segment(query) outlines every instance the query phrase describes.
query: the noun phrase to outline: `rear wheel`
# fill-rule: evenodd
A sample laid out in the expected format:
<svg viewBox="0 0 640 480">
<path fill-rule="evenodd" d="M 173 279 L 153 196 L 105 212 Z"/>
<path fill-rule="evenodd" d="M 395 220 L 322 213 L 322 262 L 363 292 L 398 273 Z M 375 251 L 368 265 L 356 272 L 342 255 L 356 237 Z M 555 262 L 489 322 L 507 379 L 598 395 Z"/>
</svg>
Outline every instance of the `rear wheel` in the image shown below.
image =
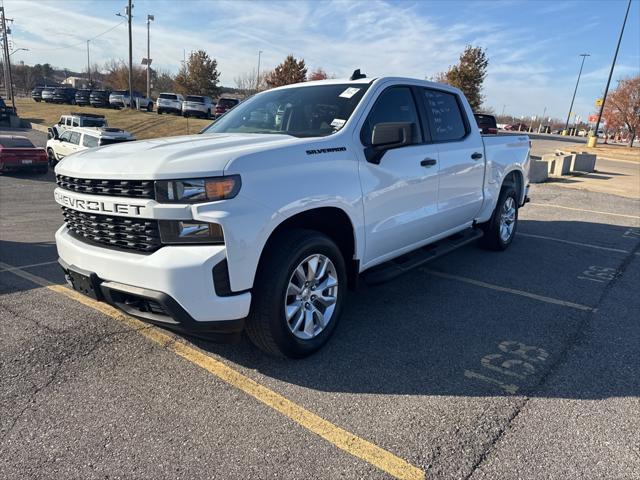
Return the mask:
<svg viewBox="0 0 640 480">
<path fill-rule="evenodd" d="M 496 207 L 490 220 L 480 226 L 485 233 L 481 240 L 481 245 L 486 248 L 491 250 L 500 251 L 505 250 L 511 243 L 516 234 L 518 217 L 518 196 L 516 191 L 511 185 L 504 185 L 501 190 Z"/>
<path fill-rule="evenodd" d="M 50 166 L 54 168 L 57 163 L 57 159 L 53 150 L 54 149 L 49 148 L 47 149 L 48 161 Z"/>
<path fill-rule="evenodd" d="M 153 110 L 153 105 L 150 101 L 147 105 L 147 112 L 152 112 Z"/>
<path fill-rule="evenodd" d="M 247 334 L 253 343 L 261 349 L 270 354 L 295 358 L 305 357 L 320 349 L 328 340 L 336 328 L 346 298 L 347 280 L 345 263 L 340 251 L 333 241 L 323 234 L 308 230 L 293 230 L 283 234 L 273 242 L 261 263 L 255 282 L 251 312 L 246 325 Z"/>
</svg>

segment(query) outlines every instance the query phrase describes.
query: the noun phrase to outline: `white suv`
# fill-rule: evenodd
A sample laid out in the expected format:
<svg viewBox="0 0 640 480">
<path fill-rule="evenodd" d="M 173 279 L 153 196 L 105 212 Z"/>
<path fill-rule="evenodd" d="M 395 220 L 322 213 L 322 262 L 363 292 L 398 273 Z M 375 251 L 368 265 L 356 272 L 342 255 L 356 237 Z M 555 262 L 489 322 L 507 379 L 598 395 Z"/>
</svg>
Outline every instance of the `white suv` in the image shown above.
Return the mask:
<svg viewBox="0 0 640 480">
<path fill-rule="evenodd" d="M 187 95 L 182 104 L 182 112 L 183 116 L 198 116 L 206 118 L 211 118 L 214 106 L 210 97 L 206 96 L 192 95 Z"/>
<path fill-rule="evenodd" d="M 182 107 L 184 99 L 182 95 L 174 93 L 161 93 L 157 100 L 157 113 L 160 114 L 169 112 L 181 115 L 182 113 Z"/>
<path fill-rule="evenodd" d="M 54 127 L 57 131 L 58 134 L 62 134 L 66 130 L 73 127 L 83 127 L 98 128 L 107 127 L 108 125 L 106 118 L 102 115 L 82 113 L 72 113 L 68 115 L 62 115 Z"/>
<path fill-rule="evenodd" d="M 80 151 L 95 147 L 135 140 L 134 136 L 130 133 L 121 129 L 113 128 L 72 127 L 59 134 L 58 134 L 54 128 L 50 128 L 48 134 L 48 140 L 46 146 L 47 153 L 51 166 L 55 166 L 62 159 L 67 156 Z"/>
</svg>

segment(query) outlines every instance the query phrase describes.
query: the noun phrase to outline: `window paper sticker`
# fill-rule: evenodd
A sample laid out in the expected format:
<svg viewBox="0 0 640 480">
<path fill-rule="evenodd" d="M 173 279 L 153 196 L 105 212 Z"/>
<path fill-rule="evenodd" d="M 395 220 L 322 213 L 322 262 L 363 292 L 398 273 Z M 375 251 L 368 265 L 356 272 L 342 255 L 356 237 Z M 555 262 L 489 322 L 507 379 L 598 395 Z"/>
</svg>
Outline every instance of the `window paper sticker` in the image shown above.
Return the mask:
<svg viewBox="0 0 640 480">
<path fill-rule="evenodd" d="M 337 118 L 333 120 L 330 125 L 335 129 L 338 130 L 342 128 L 346 122 L 346 120 Z"/>
<path fill-rule="evenodd" d="M 340 97 L 349 99 L 352 97 L 357 93 L 361 90 L 360 89 L 355 87 L 349 87 L 338 96 Z"/>
</svg>

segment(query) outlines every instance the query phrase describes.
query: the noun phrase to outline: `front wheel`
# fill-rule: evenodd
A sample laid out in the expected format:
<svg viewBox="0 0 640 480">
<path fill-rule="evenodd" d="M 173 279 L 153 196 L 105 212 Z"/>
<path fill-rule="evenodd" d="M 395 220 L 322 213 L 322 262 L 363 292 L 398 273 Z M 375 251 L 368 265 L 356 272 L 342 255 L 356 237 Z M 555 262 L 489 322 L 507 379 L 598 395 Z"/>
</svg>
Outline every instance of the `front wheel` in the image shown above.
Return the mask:
<svg viewBox="0 0 640 480">
<path fill-rule="evenodd" d="M 500 251 L 505 250 L 511 243 L 516 234 L 518 217 L 518 197 L 517 193 L 513 187 L 508 185 L 502 187 L 496 207 L 490 220 L 480 226 L 485 233 L 481 240 L 481 245 L 486 248 L 491 250 Z"/>
<path fill-rule="evenodd" d="M 270 354 L 294 358 L 306 357 L 321 348 L 328 340 L 336 328 L 346 298 L 347 280 L 345 261 L 340 251 L 333 241 L 319 232 L 303 229 L 286 232 L 274 241 L 261 262 L 254 285 L 251 312 L 247 321 L 246 330 L 249 337 L 256 346 Z"/>
<path fill-rule="evenodd" d="M 48 160 L 49 164 L 52 168 L 55 167 L 58 162 L 54 152 L 53 149 L 49 148 L 50 149 L 47 149 Z"/>
</svg>

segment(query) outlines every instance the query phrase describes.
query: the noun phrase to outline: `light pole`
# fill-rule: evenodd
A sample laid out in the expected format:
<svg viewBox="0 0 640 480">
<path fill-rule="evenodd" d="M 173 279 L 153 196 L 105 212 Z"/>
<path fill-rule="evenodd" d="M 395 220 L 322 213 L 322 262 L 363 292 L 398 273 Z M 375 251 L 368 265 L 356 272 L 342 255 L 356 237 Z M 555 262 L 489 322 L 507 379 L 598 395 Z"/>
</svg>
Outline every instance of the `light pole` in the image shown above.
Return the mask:
<svg viewBox="0 0 640 480">
<path fill-rule="evenodd" d="M 147 93 L 146 95 L 149 100 L 150 97 L 150 66 L 151 62 L 150 51 L 150 25 L 151 21 L 154 21 L 154 15 L 147 15 L 147 64 L 146 62 L 147 68 Z"/>
<path fill-rule="evenodd" d="M 91 88 L 91 81 L 90 62 L 90 52 L 89 48 L 90 40 L 87 40 L 87 62 L 88 82 L 88 87 Z"/>
<path fill-rule="evenodd" d="M 9 57 L 10 56 L 19 51 L 29 51 L 29 49 L 27 48 L 17 48 L 9 53 Z"/>
<path fill-rule="evenodd" d="M 125 11 L 125 16 L 128 22 L 128 29 L 129 51 L 129 63 L 128 82 L 129 90 L 130 108 L 134 108 L 133 101 L 132 78 L 132 18 L 132 0 L 128 0 L 128 5 Z M 116 15 L 122 17 L 124 16 L 118 12 Z"/>
<path fill-rule="evenodd" d="M 547 107 L 545 105 L 544 110 L 542 116 L 540 117 L 540 121 L 538 129 L 538 133 L 542 132 L 541 131 L 542 125 L 543 120 L 544 122 L 544 118 L 546 114 Z"/>
<path fill-rule="evenodd" d="M 579 55 L 583 58 L 582 59 L 581 66 L 579 72 L 571 103 L 564 130 L 562 131 L 563 135 L 567 135 L 568 126 L 570 119 L 576 94 L 584 64 L 586 57 L 591 55 L 583 53 Z"/>
<path fill-rule="evenodd" d="M 594 147 L 597 145 L 598 131 L 604 109 L 610 83 L 615 66 L 616 61 L 624 31 L 627 19 L 631 4 L 631 0 L 629 0 L 626 12 L 620 33 L 612 64 L 611 67 L 603 98 L 595 128 L 595 136 L 590 137 L 588 141 L 588 147 Z M 606 142 L 606 135 L 605 140 Z"/>
<path fill-rule="evenodd" d="M 505 110 L 506 108 L 506 104 L 503 104 L 503 108 L 502 110 L 501 117 L 504 117 Z"/>
<path fill-rule="evenodd" d="M 260 70 L 261 54 L 264 52 L 260 50 L 258 54 L 257 77 L 256 75 L 256 93 L 257 93 L 259 89 L 260 79 Z"/>
</svg>

